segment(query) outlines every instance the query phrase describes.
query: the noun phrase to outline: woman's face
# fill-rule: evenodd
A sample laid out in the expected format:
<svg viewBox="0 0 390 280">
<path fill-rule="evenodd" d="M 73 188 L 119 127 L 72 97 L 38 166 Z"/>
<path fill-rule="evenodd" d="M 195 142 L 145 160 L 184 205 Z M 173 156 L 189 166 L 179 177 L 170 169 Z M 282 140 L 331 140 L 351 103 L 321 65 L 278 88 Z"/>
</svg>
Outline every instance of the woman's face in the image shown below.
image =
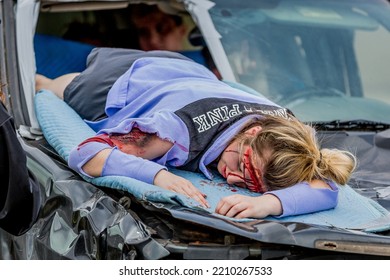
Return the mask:
<svg viewBox="0 0 390 280">
<path fill-rule="evenodd" d="M 217 165 L 218 172 L 226 179 L 227 183 L 232 184 L 258 192 L 265 192 L 266 188 L 263 182 L 262 177 L 265 161 L 257 157 L 255 162 L 253 161 L 252 150 L 249 146 L 243 146 L 243 152 L 240 152 L 238 141 L 233 141 L 222 153 Z M 247 133 L 254 134 L 258 132 L 262 128 L 253 128 L 247 131 Z"/>
</svg>

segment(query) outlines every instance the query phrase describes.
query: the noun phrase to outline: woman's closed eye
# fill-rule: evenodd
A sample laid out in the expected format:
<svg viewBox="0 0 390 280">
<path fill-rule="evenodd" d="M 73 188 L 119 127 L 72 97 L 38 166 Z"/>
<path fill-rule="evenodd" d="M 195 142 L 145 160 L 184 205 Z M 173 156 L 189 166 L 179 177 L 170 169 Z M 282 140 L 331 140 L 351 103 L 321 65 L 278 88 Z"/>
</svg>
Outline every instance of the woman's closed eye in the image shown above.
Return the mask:
<svg viewBox="0 0 390 280">
<path fill-rule="evenodd" d="M 235 150 L 227 150 L 227 152 L 230 152 L 236 154 L 236 158 L 237 162 L 236 170 L 232 170 L 226 175 L 234 177 L 234 184 L 240 187 L 246 188 L 250 188 L 254 184 L 250 172 L 247 167 L 248 163 L 249 163 L 249 159 L 247 154 L 242 155 L 239 151 Z"/>
</svg>

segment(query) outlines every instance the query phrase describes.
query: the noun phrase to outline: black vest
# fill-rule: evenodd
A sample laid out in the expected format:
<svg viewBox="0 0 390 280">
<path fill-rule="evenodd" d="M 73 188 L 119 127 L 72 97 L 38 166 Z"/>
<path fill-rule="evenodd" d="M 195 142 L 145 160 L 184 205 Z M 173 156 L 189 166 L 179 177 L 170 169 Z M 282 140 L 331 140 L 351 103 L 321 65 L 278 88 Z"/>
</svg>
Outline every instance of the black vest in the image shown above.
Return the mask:
<svg viewBox="0 0 390 280">
<path fill-rule="evenodd" d="M 211 146 L 218 137 L 230 126 L 242 118 L 249 115 L 259 115 L 263 116 L 270 115 L 279 116 L 287 119 L 291 113 L 287 109 L 275 106 L 255 103 L 245 102 L 233 99 L 221 98 L 206 98 L 191 103 L 180 109 L 174 113 L 181 118 L 186 125 L 188 129 L 190 137 L 190 149 L 188 158 L 184 165 L 179 168 L 195 172 L 199 171 L 199 163 L 203 155 Z"/>
</svg>

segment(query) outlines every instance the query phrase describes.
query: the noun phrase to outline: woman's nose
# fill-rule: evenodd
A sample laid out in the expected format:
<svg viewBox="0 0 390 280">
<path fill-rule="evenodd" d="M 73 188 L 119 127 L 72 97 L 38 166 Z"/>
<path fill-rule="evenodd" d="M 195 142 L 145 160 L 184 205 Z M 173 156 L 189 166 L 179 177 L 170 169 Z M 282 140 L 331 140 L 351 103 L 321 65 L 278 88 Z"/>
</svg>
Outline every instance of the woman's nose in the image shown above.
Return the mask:
<svg viewBox="0 0 390 280">
<path fill-rule="evenodd" d="M 227 176 L 226 180 L 228 184 L 232 184 L 245 183 L 243 178 L 242 174 L 239 173 L 241 172 L 229 172 L 228 174 L 227 172 Z"/>
</svg>

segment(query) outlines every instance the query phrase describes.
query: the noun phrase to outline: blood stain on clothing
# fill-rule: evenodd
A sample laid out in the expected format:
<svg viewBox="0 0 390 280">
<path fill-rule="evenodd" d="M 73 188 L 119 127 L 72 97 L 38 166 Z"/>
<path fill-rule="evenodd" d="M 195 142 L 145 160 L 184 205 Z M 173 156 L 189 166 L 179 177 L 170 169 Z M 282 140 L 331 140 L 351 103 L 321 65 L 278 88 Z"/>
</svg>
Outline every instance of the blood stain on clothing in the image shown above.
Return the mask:
<svg viewBox="0 0 390 280">
<path fill-rule="evenodd" d="M 110 136 L 111 139 L 116 140 L 123 143 L 124 144 L 135 144 L 139 147 L 144 147 L 150 142 L 153 137 L 156 137 L 156 134 L 152 134 L 144 132 L 137 128 L 133 128 L 129 133 L 125 134 L 114 134 Z"/>
</svg>

